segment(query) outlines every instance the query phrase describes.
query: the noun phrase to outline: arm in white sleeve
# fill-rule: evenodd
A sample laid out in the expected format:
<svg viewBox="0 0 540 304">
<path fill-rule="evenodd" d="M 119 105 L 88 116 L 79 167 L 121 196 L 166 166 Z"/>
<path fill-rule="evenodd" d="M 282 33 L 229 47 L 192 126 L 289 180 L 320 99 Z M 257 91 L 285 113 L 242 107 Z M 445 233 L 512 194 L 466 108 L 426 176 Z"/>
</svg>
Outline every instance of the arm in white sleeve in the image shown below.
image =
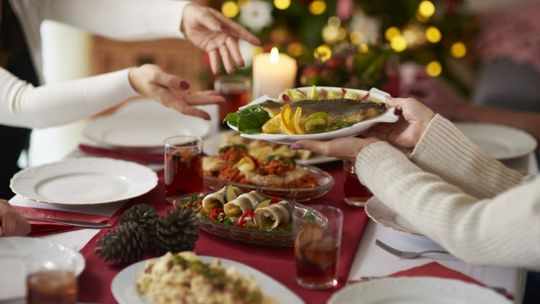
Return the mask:
<svg viewBox="0 0 540 304">
<path fill-rule="evenodd" d="M 451 122 L 437 114 L 431 121 L 416 146 L 410 157 L 413 162 L 425 171 L 435 174 L 469 194 L 479 198 L 490 198 L 521 183 L 529 178 L 514 170 L 508 168 L 498 161 L 488 156 L 483 152 L 454 126 Z"/>
<path fill-rule="evenodd" d="M 39 128 L 64 124 L 82 119 L 98 113 L 124 100 L 138 95 L 131 86 L 128 77 L 128 69 L 101 75 L 50 85 L 35 87 L 17 78 L 4 69 L 0 68 L 0 124 L 20 127 Z"/>
<path fill-rule="evenodd" d="M 520 266 L 532 269 L 540 269 L 540 178 L 517 186 L 489 199 L 482 200 L 466 194 L 460 189 L 448 183 L 436 175 L 423 171 L 409 160 L 405 155 L 385 142 L 369 144 L 358 154 L 356 163 L 357 171 L 362 182 L 385 204 L 408 220 L 417 229 L 444 247 L 457 257 L 467 262 L 475 264 L 510 266 Z"/>
<path fill-rule="evenodd" d="M 180 30 L 181 20 L 184 7 L 192 1 L 154 0 L 34 0 L 36 9 L 40 9 L 43 20 L 48 19 L 76 26 L 92 33 L 119 40 L 136 40 L 166 38 L 184 38 Z"/>
</svg>

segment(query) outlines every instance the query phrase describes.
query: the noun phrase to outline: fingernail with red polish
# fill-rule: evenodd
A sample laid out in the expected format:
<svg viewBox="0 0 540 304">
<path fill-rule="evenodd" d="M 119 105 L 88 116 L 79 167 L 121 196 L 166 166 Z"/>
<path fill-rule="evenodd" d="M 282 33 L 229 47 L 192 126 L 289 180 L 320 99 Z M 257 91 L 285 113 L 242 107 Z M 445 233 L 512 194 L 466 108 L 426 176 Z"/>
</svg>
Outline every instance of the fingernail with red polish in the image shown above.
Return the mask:
<svg viewBox="0 0 540 304">
<path fill-rule="evenodd" d="M 186 81 L 181 81 L 179 86 L 180 88 L 180 89 L 184 90 L 188 90 L 190 87 L 189 83 Z"/>
<path fill-rule="evenodd" d="M 299 143 L 294 143 L 291 147 L 292 150 L 298 150 L 303 148 L 303 146 Z"/>
</svg>

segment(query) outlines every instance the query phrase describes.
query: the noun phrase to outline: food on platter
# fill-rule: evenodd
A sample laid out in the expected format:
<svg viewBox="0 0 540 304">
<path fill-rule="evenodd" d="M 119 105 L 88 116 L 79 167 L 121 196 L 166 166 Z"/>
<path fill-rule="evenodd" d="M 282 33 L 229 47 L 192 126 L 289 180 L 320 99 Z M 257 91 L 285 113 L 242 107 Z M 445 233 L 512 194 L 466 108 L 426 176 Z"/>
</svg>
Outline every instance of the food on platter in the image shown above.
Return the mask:
<svg viewBox="0 0 540 304">
<path fill-rule="evenodd" d="M 245 107 L 236 112 L 227 114 L 225 120 L 228 124 L 243 134 L 316 134 L 328 132 L 348 127 L 360 122 L 380 116 L 388 110 L 386 103 L 372 97 L 370 92 L 361 91 L 341 88 L 324 88 L 314 86 L 310 88 L 302 88 L 290 89 L 281 94 L 278 100 L 269 99 L 263 102 Z"/>
<path fill-rule="evenodd" d="M 318 156 L 317 155 L 308 150 L 291 150 L 290 145 L 278 144 L 269 141 L 249 139 L 242 137 L 236 132 L 225 132 L 221 138 L 221 142 L 219 144 L 219 148 L 222 148 L 233 145 L 242 145 L 246 146 L 249 155 L 259 160 L 263 160 L 269 156 L 274 155 L 278 155 L 287 158 L 292 158 L 296 160 L 307 160 Z"/>
<path fill-rule="evenodd" d="M 250 154 L 248 146 L 241 144 L 233 144 L 228 146 L 222 147 L 219 151 L 219 156 L 208 156 L 203 158 L 203 170 L 205 176 L 217 178 L 224 181 L 233 182 L 248 185 L 252 185 L 279 188 L 306 188 L 311 189 L 319 186 L 315 177 L 304 167 L 297 165 L 294 158 L 288 157 L 283 153 L 273 150 L 252 150 L 255 155 Z"/>
<path fill-rule="evenodd" d="M 168 253 L 159 258 L 150 260 L 146 263 L 143 271 L 136 280 L 136 287 L 138 292 L 143 295 L 153 303 L 191 303 L 195 304 L 248 303 L 267 303 L 268 299 L 263 294 L 260 286 L 253 278 L 247 277 L 241 273 L 234 267 L 222 267 L 219 258 L 210 263 L 203 263 L 198 256 L 191 252 L 181 252 L 173 254 Z"/>
<path fill-rule="evenodd" d="M 209 194 L 202 198 L 195 196 L 187 200 L 178 201 L 177 206 L 189 208 L 196 210 L 198 218 L 215 222 L 225 225 L 248 229 L 268 231 L 291 231 L 293 205 L 287 201 L 279 199 L 274 197 L 270 198 L 257 193 L 256 191 L 244 192 L 239 188 L 231 185 L 227 185 L 218 191 Z"/>
</svg>

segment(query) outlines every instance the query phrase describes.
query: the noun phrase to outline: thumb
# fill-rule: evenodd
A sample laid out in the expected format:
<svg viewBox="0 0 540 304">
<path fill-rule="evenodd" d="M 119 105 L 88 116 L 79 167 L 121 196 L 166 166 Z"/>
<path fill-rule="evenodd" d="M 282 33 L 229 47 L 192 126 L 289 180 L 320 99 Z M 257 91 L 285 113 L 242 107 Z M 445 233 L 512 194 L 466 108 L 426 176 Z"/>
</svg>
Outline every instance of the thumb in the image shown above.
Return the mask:
<svg viewBox="0 0 540 304">
<path fill-rule="evenodd" d="M 303 149 L 309 150 L 321 155 L 326 155 L 328 148 L 328 144 L 329 143 L 320 141 L 312 140 L 301 140 L 296 142 L 290 147 L 294 150 Z"/>
</svg>

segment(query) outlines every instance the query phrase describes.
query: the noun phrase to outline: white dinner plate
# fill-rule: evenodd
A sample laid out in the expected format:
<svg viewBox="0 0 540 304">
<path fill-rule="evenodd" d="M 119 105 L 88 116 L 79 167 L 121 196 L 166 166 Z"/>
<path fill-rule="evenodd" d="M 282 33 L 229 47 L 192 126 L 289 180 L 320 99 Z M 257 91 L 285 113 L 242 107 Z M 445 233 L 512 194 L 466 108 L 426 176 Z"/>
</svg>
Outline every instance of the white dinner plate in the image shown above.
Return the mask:
<svg viewBox="0 0 540 304">
<path fill-rule="evenodd" d="M 493 290 L 477 285 L 463 282 L 458 280 L 427 277 L 403 277 L 401 278 L 390 278 L 376 279 L 347 286 L 336 293 L 329 300 L 328 304 L 349 304 L 353 303 L 372 304 L 389 304 L 393 303 L 406 304 L 410 303 L 421 304 L 467 304 L 471 303 L 480 304 L 506 304 L 513 303 Z"/>
<path fill-rule="evenodd" d="M 78 252 L 59 244 L 37 238 L 23 237 L 0 237 L 0 301 L 21 298 L 26 296 L 26 278 L 27 272 L 33 267 L 38 266 L 46 268 L 65 265 L 73 269 L 77 276 L 82 272 L 85 267 L 85 261 L 82 255 Z M 42 265 L 35 265 L 35 262 Z"/>
<path fill-rule="evenodd" d="M 204 139 L 204 143 L 203 150 L 204 148 L 204 153 L 210 156 L 216 156 L 219 154 L 219 150 L 221 146 L 222 141 L 223 133 L 219 133 L 212 136 L 208 136 L 208 137 Z M 315 156 L 307 159 L 297 159 L 296 162 L 301 165 L 312 165 L 330 162 L 338 160 L 338 159 L 333 157 L 319 156 Z"/>
<path fill-rule="evenodd" d="M 319 140 L 328 140 L 343 137 L 355 136 L 360 134 L 368 129 L 372 126 L 378 123 L 395 123 L 400 118 L 394 114 L 395 108 L 389 108 L 386 112 L 381 115 L 374 118 L 359 122 L 351 126 L 333 131 L 314 134 L 267 134 L 263 133 L 255 134 L 241 134 L 242 137 L 252 139 L 265 140 L 283 144 L 292 144 L 297 141 L 306 139 Z M 369 90 L 369 100 L 380 102 L 385 102 L 390 97 L 389 93 L 373 88 Z M 262 103 L 270 98 L 267 96 L 263 96 L 251 102 L 248 106 Z M 362 90 L 346 89 L 349 91 L 364 95 L 368 93 L 368 91 Z M 320 88 L 331 90 L 332 89 L 341 89 L 334 87 L 327 87 L 321 86 Z M 237 128 L 229 124 L 230 128 L 238 132 Z"/>
<path fill-rule="evenodd" d="M 133 162 L 104 158 L 78 158 L 74 159 L 67 159 L 62 161 L 28 168 L 16 173 L 11 180 L 10 187 L 14 192 L 27 199 L 53 204 L 72 205 L 84 205 L 110 203 L 124 200 L 144 194 L 151 190 L 157 185 L 158 179 L 156 173 L 146 167 Z"/>
<path fill-rule="evenodd" d="M 91 121 L 83 131 L 85 137 L 101 145 L 106 147 L 127 149 L 132 148 L 138 149 L 145 148 L 163 148 L 164 140 L 168 137 L 180 135 L 187 135 L 204 137 L 210 132 L 210 123 L 200 118 L 184 115 L 155 102 L 145 101 L 138 101 L 126 105 L 113 115 Z"/>
<path fill-rule="evenodd" d="M 534 137 L 522 130 L 502 125 L 483 123 L 455 123 L 456 127 L 467 137 L 489 156 L 500 160 L 514 158 L 527 155 L 534 151 L 537 147 L 537 143 Z"/>
<path fill-rule="evenodd" d="M 227 267 L 233 266 L 241 273 L 249 277 L 250 276 L 258 282 L 263 292 L 266 296 L 271 296 L 277 303 L 298 304 L 304 303 L 299 297 L 286 287 L 269 276 L 253 268 L 242 263 L 222 258 L 218 258 L 222 261 L 222 266 Z M 137 278 L 143 269 L 147 261 L 141 261 L 126 268 L 116 275 L 111 284 L 111 288 L 114 298 L 121 304 L 140 304 L 149 303 L 136 291 L 136 282 Z M 200 260 L 206 263 L 212 263 L 217 257 L 203 256 L 198 256 Z"/>
<path fill-rule="evenodd" d="M 365 208 L 366 213 L 373 221 L 382 225 L 385 227 L 401 232 L 417 236 L 424 236 L 414 228 L 412 224 L 403 217 L 388 207 L 375 197 L 371 197 L 366 203 Z"/>
</svg>

